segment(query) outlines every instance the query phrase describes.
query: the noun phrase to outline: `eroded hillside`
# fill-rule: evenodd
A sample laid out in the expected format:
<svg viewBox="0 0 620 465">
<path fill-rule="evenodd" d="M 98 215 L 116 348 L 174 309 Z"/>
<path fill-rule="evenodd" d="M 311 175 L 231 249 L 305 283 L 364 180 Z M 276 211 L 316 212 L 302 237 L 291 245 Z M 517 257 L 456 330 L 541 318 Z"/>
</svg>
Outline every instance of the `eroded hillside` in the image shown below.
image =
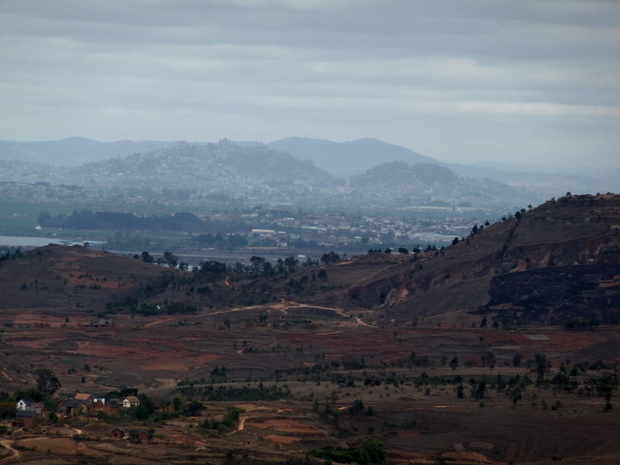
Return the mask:
<svg viewBox="0 0 620 465">
<path fill-rule="evenodd" d="M 387 272 L 379 279 L 371 279 L 350 288 L 348 292 L 350 305 L 379 305 L 376 322 L 380 324 L 399 324 L 434 315 L 455 312 L 489 313 L 498 318 L 509 318 L 514 323 L 561 323 L 566 319 L 578 315 L 580 308 L 603 322 L 613 323 L 617 321 L 616 296 L 619 290 L 616 279 L 616 265 L 620 260 L 620 197 L 611 194 L 592 196 L 566 196 L 510 218 L 505 221 L 481 228 L 456 244 L 425 258 L 414 259 L 407 265 Z M 541 282 L 541 269 L 545 269 L 544 275 L 547 285 L 536 287 L 538 305 L 536 311 L 521 311 L 520 301 L 526 300 L 532 285 Z M 557 293 L 556 286 L 569 287 L 567 279 L 582 281 L 587 274 L 590 285 L 579 291 L 562 293 L 562 306 L 552 298 Z M 549 305 L 543 305 L 545 299 L 549 301 Z"/>
</svg>

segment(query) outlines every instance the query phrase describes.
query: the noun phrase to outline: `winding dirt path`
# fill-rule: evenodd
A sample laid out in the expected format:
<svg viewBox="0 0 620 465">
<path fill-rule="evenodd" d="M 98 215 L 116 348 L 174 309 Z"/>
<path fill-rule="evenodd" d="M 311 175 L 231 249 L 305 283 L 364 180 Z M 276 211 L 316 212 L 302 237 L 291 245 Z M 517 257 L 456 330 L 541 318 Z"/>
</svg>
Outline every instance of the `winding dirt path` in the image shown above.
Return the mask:
<svg viewBox="0 0 620 465">
<path fill-rule="evenodd" d="M 245 426 L 245 422 L 248 417 L 249 416 L 241 416 L 239 420 L 239 422 L 236 429 L 228 434 L 228 436 L 235 434 L 243 430 Z"/>
<path fill-rule="evenodd" d="M 227 435 L 231 435 L 241 431 L 244 430 L 246 420 L 251 417 L 249 415 L 245 415 L 240 417 L 238 426 L 237 426 L 236 430 Z M 261 416 L 272 415 L 276 415 L 284 411 L 288 411 L 290 409 L 283 408 L 285 409 L 280 409 L 274 412 L 266 413 L 261 413 L 260 417 Z"/>
<path fill-rule="evenodd" d="M 315 305 L 306 304 L 294 302 L 288 302 L 289 307 L 298 307 L 315 308 L 332 311 L 337 314 L 344 317 L 349 318 L 349 316 L 341 308 L 337 307 L 333 308 L 334 307 L 327 307 Z M 364 322 L 359 318 L 355 317 L 354 318 L 359 326 L 364 326 L 371 327 L 373 326 Z M 287 303 L 284 300 L 283 303 Z"/>
<path fill-rule="evenodd" d="M 4 440 L 0 440 L 0 444 L 10 451 L 13 455 L 0 459 L 0 463 L 11 459 L 15 459 L 21 456 L 21 452 L 18 450 L 12 447 L 14 441 L 10 441 L 5 439 Z"/>
<path fill-rule="evenodd" d="M 146 327 L 154 325 L 161 323 L 163 323 L 174 320 L 176 320 L 179 318 L 167 318 L 169 319 L 160 320 L 146 324 L 143 326 Z"/>
</svg>

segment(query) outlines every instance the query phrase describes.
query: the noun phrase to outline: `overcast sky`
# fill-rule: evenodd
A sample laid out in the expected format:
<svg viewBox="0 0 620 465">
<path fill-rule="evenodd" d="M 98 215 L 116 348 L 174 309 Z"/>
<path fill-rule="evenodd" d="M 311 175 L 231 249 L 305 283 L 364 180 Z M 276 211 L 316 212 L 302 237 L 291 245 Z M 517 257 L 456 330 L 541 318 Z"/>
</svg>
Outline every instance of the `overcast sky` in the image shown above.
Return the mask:
<svg viewBox="0 0 620 465">
<path fill-rule="evenodd" d="M 273 141 L 293 135 L 343 142 L 371 136 L 447 162 L 471 163 L 490 160 L 504 162 L 620 165 L 620 1 L 375 0 L 0 0 L 0 139 L 30 141 L 82 136 L 103 141 L 130 139 L 213 141 L 220 139 Z"/>
</svg>

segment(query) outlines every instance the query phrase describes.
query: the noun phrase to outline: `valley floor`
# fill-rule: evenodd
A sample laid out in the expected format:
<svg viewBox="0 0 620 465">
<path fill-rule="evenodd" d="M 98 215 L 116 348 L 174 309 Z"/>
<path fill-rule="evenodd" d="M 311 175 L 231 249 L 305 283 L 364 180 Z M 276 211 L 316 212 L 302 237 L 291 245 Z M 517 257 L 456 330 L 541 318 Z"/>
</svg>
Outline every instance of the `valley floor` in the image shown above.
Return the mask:
<svg viewBox="0 0 620 465">
<path fill-rule="evenodd" d="M 2 439 L 4 463 L 208 463 L 267 463 L 305 460 L 307 451 L 328 446 L 355 447 L 366 437 L 381 440 L 392 464 L 437 463 L 471 464 L 518 464 L 573 463 L 605 464 L 620 462 L 617 428 L 620 418 L 614 392 L 611 398 L 612 410 L 605 409 L 606 401 L 589 383 L 615 371 L 620 347 L 619 328 L 604 327 L 591 331 L 572 331 L 551 327 L 507 331 L 466 327 L 424 327 L 374 328 L 334 308 L 303 307 L 284 302 L 266 309 L 246 307 L 205 311 L 195 315 L 144 317 L 115 314 L 112 326 L 99 328 L 86 326 L 84 314 L 73 309 L 51 315 L 22 309 L 3 311 L 0 390 L 11 392 L 20 387 L 36 385 L 32 373 L 38 367 L 53 369 L 63 387 L 60 392 L 108 392 L 128 385 L 164 405 L 176 397 L 205 404 L 199 416 L 157 414 L 141 421 L 130 415 L 115 417 L 92 414 L 55 423 L 43 418 L 36 427 L 22 429 L 6 419 L 7 432 Z M 118 426 L 154 430 L 153 440 L 147 443 L 112 440 L 109 433 Z M 207 426 L 220 420 L 232 406 L 242 410 L 235 428 L 216 430 Z M 263 387 L 281 389 L 282 399 L 252 399 Z M 536 355 L 545 357 L 543 382 L 537 382 Z M 215 392 L 224 393 L 223 400 L 212 400 Z M 558 374 L 575 383 L 569 386 Z M 295 318 L 285 318 L 295 308 Z"/>
</svg>

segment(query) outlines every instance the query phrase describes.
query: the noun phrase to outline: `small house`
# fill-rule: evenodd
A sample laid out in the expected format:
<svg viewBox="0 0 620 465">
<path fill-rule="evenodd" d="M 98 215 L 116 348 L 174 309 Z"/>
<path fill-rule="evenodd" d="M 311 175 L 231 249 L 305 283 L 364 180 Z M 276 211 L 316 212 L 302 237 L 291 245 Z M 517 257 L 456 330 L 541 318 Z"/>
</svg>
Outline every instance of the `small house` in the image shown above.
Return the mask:
<svg viewBox="0 0 620 465">
<path fill-rule="evenodd" d="M 15 419 L 14 424 L 19 427 L 26 428 L 32 427 L 36 425 L 36 419 L 37 415 L 36 411 L 32 408 L 23 409 L 17 410 Z"/>
<path fill-rule="evenodd" d="M 137 406 L 140 405 L 140 401 L 137 397 L 133 396 L 128 396 L 127 398 L 123 399 L 122 404 L 124 408 L 132 408 Z"/>
<path fill-rule="evenodd" d="M 106 399 L 105 395 L 101 394 L 92 394 L 93 407 L 97 410 L 103 410 L 105 407 Z"/>
<path fill-rule="evenodd" d="M 37 415 L 42 414 L 43 410 L 42 404 L 34 401 L 33 399 L 27 397 L 20 399 L 17 403 L 16 407 L 17 411 L 30 409 L 34 410 Z"/>
<path fill-rule="evenodd" d="M 103 406 L 103 410 L 107 413 L 111 415 L 116 415 L 120 414 L 121 408 L 123 406 L 123 402 L 119 399 L 108 399 L 106 403 Z"/>
<path fill-rule="evenodd" d="M 74 397 L 72 398 L 75 400 L 82 401 L 86 401 L 93 402 L 93 398 L 91 394 L 85 393 L 76 393 Z"/>
<path fill-rule="evenodd" d="M 17 410 L 24 410 L 28 407 L 31 407 L 35 402 L 33 399 L 26 397 L 24 398 L 23 398 L 18 401 L 16 406 Z"/>
<path fill-rule="evenodd" d="M 94 410 L 93 406 L 93 402 L 89 400 L 81 400 L 73 399 L 71 400 L 67 400 L 64 404 L 64 412 L 63 412 L 65 416 L 79 416 L 84 415 L 88 412 L 92 412 Z"/>
<path fill-rule="evenodd" d="M 130 429 L 129 431 L 129 435 L 130 439 L 140 443 L 146 443 L 151 441 L 152 437 L 152 432 L 148 430 L 142 429 Z"/>
<path fill-rule="evenodd" d="M 111 328 L 115 327 L 115 324 L 113 320 L 101 319 L 96 322 L 92 323 L 92 326 L 96 328 L 106 328 L 111 327 Z"/>
<path fill-rule="evenodd" d="M 128 436 L 124 429 L 120 427 L 115 427 L 110 434 L 111 437 L 115 439 L 126 439 L 129 437 Z"/>
</svg>

